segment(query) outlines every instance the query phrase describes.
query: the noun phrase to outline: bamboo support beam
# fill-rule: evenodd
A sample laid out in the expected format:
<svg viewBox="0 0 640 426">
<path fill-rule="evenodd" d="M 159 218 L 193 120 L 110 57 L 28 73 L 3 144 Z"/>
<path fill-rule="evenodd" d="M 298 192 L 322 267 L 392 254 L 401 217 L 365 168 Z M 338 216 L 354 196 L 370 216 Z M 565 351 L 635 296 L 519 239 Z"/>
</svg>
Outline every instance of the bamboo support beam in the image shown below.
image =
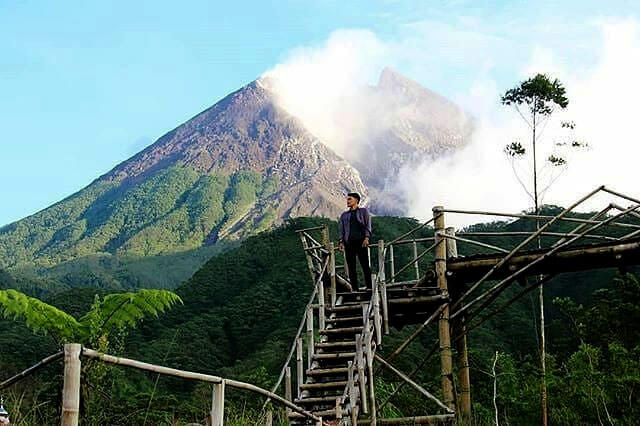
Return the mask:
<svg viewBox="0 0 640 426">
<path fill-rule="evenodd" d="M 81 366 L 80 356 L 82 349 L 81 344 L 64 344 L 64 375 L 62 399 L 62 407 L 61 426 L 77 426 L 79 421 L 80 395 L 80 388 Z"/>
<path fill-rule="evenodd" d="M 387 298 L 386 283 L 386 273 L 385 269 L 386 263 L 385 259 L 386 255 L 384 240 L 379 240 L 378 245 L 378 259 L 379 271 L 378 275 L 379 291 L 381 299 L 382 315 L 384 334 L 388 335 L 390 333 L 389 324 L 389 307 Z"/>
<path fill-rule="evenodd" d="M 454 410 L 454 405 L 452 359 L 449 318 L 449 305 L 446 304 L 440 315 L 439 324 L 439 338 L 441 357 L 441 368 L 443 395 L 444 403 L 449 409 Z M 448 287 L 446 273 L 447 266 L 446 251 L 446 240 L 442 235 L 445 229 L 445 220 L 442 207 L 436 206 L 433 210 L 435 225 L 436 240 L 435 255 L 435 267 L 438 286 L 443 295 L 448 295 Z"/>
<path fill-rule="evenodd" d="M 32 366 L 19 373 L 4 381 L 0 383 L 0 390 L 4 389 L 22 380 L 41 368 L 51 363 L 64 357 L 64 351 L 60 351 L 43 359 Z"/>
<path fill-rule="evenodd" d="M 211 418 L 212 426 L 224 426 L 224 413 L 225 391 L 225 381 L 223 380 L 219 383 L 213 384 L 212 395 L 212 401 Z"/>
<path fill-rule="evenodd" d="M 405 374 L 383 359 L 382 357 L 375 353 L 374 357 L 382 364 L 397 375 L 408 384 L 421 393 L 429 399 L 436 403 L 439 407 L 443 409 L 448 413 L 452 413 L 455 411 L 449 407 L 442 402 L 432 394 L 426 390 L 421 386 L 414 381 Z"/>
</svg>

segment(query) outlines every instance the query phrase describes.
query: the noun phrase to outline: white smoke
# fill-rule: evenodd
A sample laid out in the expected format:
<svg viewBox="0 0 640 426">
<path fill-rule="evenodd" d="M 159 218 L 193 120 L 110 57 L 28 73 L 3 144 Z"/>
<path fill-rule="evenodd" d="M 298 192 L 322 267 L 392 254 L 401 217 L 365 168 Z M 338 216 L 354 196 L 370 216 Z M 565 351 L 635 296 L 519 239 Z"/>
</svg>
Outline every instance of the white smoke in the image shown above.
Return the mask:
<svg viewBox="0 0 640 426">
<path fill-rule="evenodd" d="M 529 61 L 521 66 L 519 80 L 523 80 L 540 71 L 560 79 L 567 89 L 571 105 L 557 117 L 571 119 L 576 123 L 576 136 L 590 144 L 591 149 L 573 158 L 567 170 L 548 192 L 542 202 L 566 206 L 601 184 L 623 192 L 640 195 L 638 160 L 640 145 L 636 132 L 637 101 L 640 97 L 640 27 L 637 20 L 603 21 L 593 27 L 600 35 L 600 44 L 593 46 L 597 60 L 589 67 L 573 68 L 561 53 L 540 45 L 531 51 Z M 528 137 L 526 126 L 515 112 L 499 104 L 499 97 L 504 90 L 515 85 L 517 81 L 497 82 L 490 71 L 500 68 L 499 62 L 490 60 L 480 64 L 472 62 L 483 56 L 477 49 L 486 49 L 486 58 L 495 58 L 495 41 L 474 35 L 480 42 L 476 44 L 468 66 L 479 69 L 477 80 L 467 86 L 472 88 L 453 96 L 456 102 L 476 116 L 477 128 L 472 143 L 452 156 L 403 169 L 393 184 L 398 192 L 405 194 L 409 202 L 408 215 L 423 219 L 428 218 L 434 205 L 465 209 L 503 211 L 525 210 L 533 204 L 516 180 L 501 148 L 516 138 L 526 142 Z M 308 128 L 341 155 L 352 154 L 359 147 L 350 145 L 349 141 L 365 139 L 349 137 L 367 131 L 356 114 L 337 124 L 334 113 L 351 91 L 375 80 L 384 65 L 403 65 L 405 69 L 424 70 L 423 64 L 412 66 L 411 56 L 424 63 L 424 49 L 428 41 L 421 41 L 419 33 L 399 41 L 385 42 L 368 30 L 345 30 L 333 33 L 322 46 L 295 50 L 285 62 L 265 74 L 272 77 L 281 103 L 287 110 L 301 119 Z M 539 145 L 550 144 L 559 136 L 551 125 Z M 456 224 L 477 222 L 478 218 L 458 218 Z M 587 204 L 583 209 L 594 208 L 595 204 Z M 607 201 L 601 198 L 598 207 Z"/>
</svg>

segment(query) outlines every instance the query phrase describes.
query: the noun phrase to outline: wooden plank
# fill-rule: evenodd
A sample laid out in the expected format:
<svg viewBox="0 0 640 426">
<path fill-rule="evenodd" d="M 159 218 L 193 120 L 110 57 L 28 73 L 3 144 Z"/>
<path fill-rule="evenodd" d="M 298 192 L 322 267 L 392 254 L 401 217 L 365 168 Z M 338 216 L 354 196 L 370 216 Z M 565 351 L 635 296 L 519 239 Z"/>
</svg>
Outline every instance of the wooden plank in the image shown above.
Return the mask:
<svg viewBox="0 0 640 426">
<path fill-rule="evenodd" d="M 390 270 L 391 282 L 395 282 L 395 269 L 394 250 L 394 245 L 389 245 L 390 266 Z"/>
<path fill-rule="evenodd" d="M 79 421 L 80 393 L 80 388 L 81 366 L 80 355 L 83 347 L 79 344 L 64 344 L 64 371 L 62 401 L 62 411 L 61 422 L 62 426 L 77 426 Z"/>
<path fill-rule="evenodd" d="M 330 283 L 331 288 L 330 289 L 331 296 L 330 301 L 332 308 L 336 305 L 337 298 L 336 279 L 336 265 L 335 250 L 335 246 L 333 242 L 330 242 L 329 247 L 330 263 L 329 265 Z"/>
</svg>

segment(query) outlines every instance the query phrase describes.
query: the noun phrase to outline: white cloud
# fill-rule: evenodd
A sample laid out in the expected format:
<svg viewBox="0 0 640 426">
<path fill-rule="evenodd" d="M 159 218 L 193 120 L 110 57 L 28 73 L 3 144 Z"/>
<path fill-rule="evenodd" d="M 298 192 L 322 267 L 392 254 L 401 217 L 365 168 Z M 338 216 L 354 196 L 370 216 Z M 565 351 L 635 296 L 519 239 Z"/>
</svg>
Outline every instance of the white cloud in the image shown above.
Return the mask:
<svg viewBox="0 0 640 426">
<path fill-rule="evenodd" d="M 383 66 L 391 65 L 414 77 L 431 89 L 438 91 L 447 78 L 460 83 L 457 91 L 448 91 L 455 101 L 477 117 L 478 128 L 471 144 L 453 156 L 402 170 L 394 186 L 406 194 L 410 202 L 407 214 L 424 219 L 430 217 L 432 206 L 438 204 L 456 208 L 511 211 L 526 209 L 531 203 L 514 178 L 509 164 L 502 153 L 502 147 L 516 137 L 527 141 L 527 131 L 517 114 L 499 104 L 500 92 L 537 72 L 544 72 L 560 79 L 568 90 L 571 106 L 561 115 L 576 122 L 578 137 L 589 142 L 593 149 L 574 158 L 565 174 L 554 185 L 544 199 L 545 203 L 567 205 L 601 184 L 632 194 L 640 192 L 637 184 L 640 173 L 636 165 L 640 148 L 636 129 L 637 101 L 640 97 L 640 26 L 636 20 L 601 21 L 591 27 L 600 37 L 599 44 L 592 46 L 595 61 L 581 61 L 572 56 L 572 44 L 581 40 L 568 40 L 563 44 L 549 36 L 534 47 L 527 45 L 528 53 L 515 52 L 519 47 L 507 40 L 484 33 L 480 30 L 465 31 L 431 22 L 408 25 L 397 40 L 383 40 L 369 30 L 344 30 L 333 33 L 323 45 L 294 51 L 287 60 L 265 74 L 276 78 L 276 88 L 284 107 L 302 120 L 309 129 L 341 155 L 349 154 L 354 134 L 368 131 L 355 115 L 339 125 L 333 112 L 353 90 L 376 79 Z M 559 135 L 550 124 L 540 145 L 549 144 Z M 476 222 L 478 218 L 466 218 L 457 224 Z M 521 57 L 528 57 L 515 66 L 517 73 L 509 72 Z"/>
</svg>

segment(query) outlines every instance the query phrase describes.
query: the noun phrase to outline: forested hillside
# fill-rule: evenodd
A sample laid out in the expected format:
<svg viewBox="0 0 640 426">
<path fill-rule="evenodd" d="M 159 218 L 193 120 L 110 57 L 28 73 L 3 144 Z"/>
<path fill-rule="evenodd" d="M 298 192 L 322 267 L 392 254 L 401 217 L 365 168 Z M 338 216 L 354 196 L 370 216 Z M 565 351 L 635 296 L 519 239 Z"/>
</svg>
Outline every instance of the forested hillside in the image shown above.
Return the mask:
<svg viewBox="0 0 640 426">
<path fill-rule="evenodd" d="M 113 351 L 145 361 L 241 379 L 266 387 L 273 385 L 290 344 L 312 286 L 296 230 L 328 222 L 335 237 L 335 222 L 301 218 L 289 222 L 284 226 L 247 239 L 240 246 L 212 258 L 195 275 L 176 290 L 185 303 L 153 321 L 148 321 L 111 346 Z M 562 275 L 547 284 L 549 298 L 562 298 L 549 305 L 549 400 L 552 424 L 587 424 L 612 421 L 630 425 L 639 414 L 640 364 L 637 360 L 640 353 L 640 285 L 633 275 L 619 276 L 615 270 Z M 469 342 L 475 420 L 477 424 L 491 424 L 493 414 L 491 366 L 497 351 L 497 404 L 501 421 L 517 424 L 539 424 L 539 383 L 534 300 L 525 297 L 472 333 Z M 145 417 L 156 423 L 167 423 L 176 416 L 184 421 L 204 421 L 210 402 L 209 387 L 178 380 L 159 379 L 154 376 L 107 368 L 98 388 L 87 392 L 87 423 L 105 421 L 98 413 L 114 413 L 118 424 L 141 424 Z M 4 377 L 29 365 L 55 349 L 55 343 L 46 337 L 35 336 L 18 324 L 4 320 L 0 324 L 0 369 Z M 51 367 L 11 393 L 13 405 L 22 391 L 26 392 L 24 415 L 36 423 L 48 419 L 54 424 L 59 370 Z M 55 305 L 78 314 L 87 310 L 95 294 L 105 292 L 92 289 L 72 289 L 48 299 Z M 411 389 L 403 389 L 384 409 L 386 414 L 403 415 L 422 414 L 429 405 Z M 375 217 L 373 239 L 389 240 L 417 225 L 413 219 Z M 410 371 L 419 364 L 433 344 L 435 336 L 432 331 L 421 336 L 396 363 L 403 371 Z M 232 394 L 228 409 L 239 424 L 251 423 L 250 416 L 256 416 L 260 402 L 245 394 Z M 439 393 L 439 361 L 436 356 L 428 362 L 418 377 L 420 382 Z M 385 337 L 382 354 L 389 353 L 414 328 L 406 327 Z M 384 374 L 376 383 L 378 398 L 383 399 L 397 386 L 396 377 Z M 478 225 L 472 229 L 523 229 L 529 226 L 519 222 Z M 39 408 L 31 412 L 28 407 L 37 407 L 29 398 L 36 398 Z M 423 236 L 432 235 L 432 229 L 423 229 Z M 433 259 L 425 259 L 422 268 L 426 268 Z"/>
</svg>

